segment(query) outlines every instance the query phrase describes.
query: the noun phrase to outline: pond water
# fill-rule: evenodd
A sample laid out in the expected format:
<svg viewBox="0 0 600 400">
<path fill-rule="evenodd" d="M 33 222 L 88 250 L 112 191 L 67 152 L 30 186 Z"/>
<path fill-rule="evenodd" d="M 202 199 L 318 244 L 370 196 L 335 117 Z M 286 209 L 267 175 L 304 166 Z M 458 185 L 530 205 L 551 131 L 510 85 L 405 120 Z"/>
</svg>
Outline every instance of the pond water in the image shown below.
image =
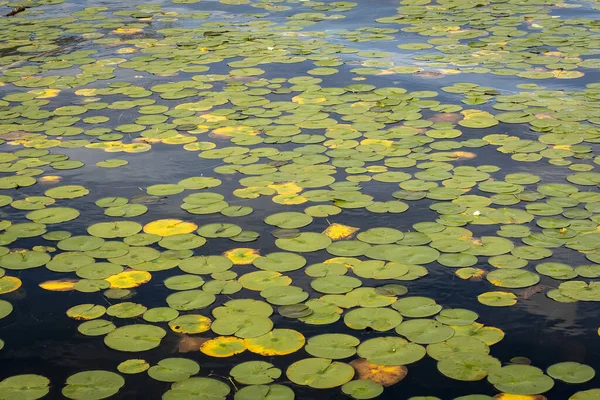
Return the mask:
<svg viewBox="0 0 600 400">
<path fill-rule="evenodd" d="M 22 4 L 0 0 L 9 15 L 0 20 L 0 399 L 130 399 L 283 400 L 327 398 L 442 400 L 600 399 L 600 384 L 594 370 L 600 365 L 598 310 L 600 266 L 600 128 L 600 40 L 597 2 L 532 0 L 272 1 L 248 0 L 167 0 L 153 3 L 79 0 L 39 0 Z"/>
</svg>

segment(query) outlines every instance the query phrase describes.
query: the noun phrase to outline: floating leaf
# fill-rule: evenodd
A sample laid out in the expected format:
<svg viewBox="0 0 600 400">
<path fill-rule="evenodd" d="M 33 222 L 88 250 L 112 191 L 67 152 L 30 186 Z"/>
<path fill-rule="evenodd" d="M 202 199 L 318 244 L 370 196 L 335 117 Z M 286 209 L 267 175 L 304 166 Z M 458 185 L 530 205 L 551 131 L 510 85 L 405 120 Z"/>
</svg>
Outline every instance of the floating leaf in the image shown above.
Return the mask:
<svg viewBox="0 0 600 400">
<path fill-rule="evenodd" d="M 136 352 L 149 350 L 159 346 L 163 337 L 167 334 L 162 328 L 150 325 L 140 324 L 135 324 L 133 325 L 123 326 L 112 331 L 105 337 L 104 341 L 107 346 L 113 349 L 126 352 Z"/>
<path fill-rule="evenodd" d="M 19 398 L 31 400 L 35 400 L 43 397 L 50 392 L 50 382 L 47 378 L 39 375 L 27 374 L 17 375 L 5 378 L 4 380 L 0 381 L 0 396 L 7 399 L 15 398 Z"/>
<path fill-rule="evenodd" d="M 342 385 L 351 380 L 354 375 L 354 370 L 350 365 L 322 358 L 308 358 L 296 362 L 292 364 L 287 368 L 286 373 L 287 377 L 293 382 L 299 385 L 304 385 L 319 389 L 331 388 Z"/>
<path fill-rule="evenodd" d="M 125 384 L 125 380 L 119 375 L 109 371 L 96 370 L 94 371 L 88 371 L 77 373 L 67 378 L 66 385 L 62 390 L 62 394 L 69 399 L 81 400 L 86 399 L 103 399 L 112 396 L 118 392 L 121 387 Z"/>
<path fill-rule="evenodd" d="M 197 374 L 200 370 L 200 366 L 195 361 L 183 358 L 169 358 L 159 361 L 156 365 L 149 368 L 147 372 L 150 377 L 161 382 L 174 382 L 187 379 L 191 376 Z"/>
<path fill-rule="evenodd" d="M 370 362 L 364 359 L 359 359 L 349 362 L 354 368 L 360 380 L 370 380 L 385 387 L 391 386 L 404 379 L 407 374 L 407 368 L 401 365 L 397 366 L 378 365 Z"/>
<path fill-rule="evenodd" d="M 270 363 L 262 361 L 249 361 L 237 365 L 231 369 L 230 374 L 237 382 L 249 385 L 261 385 L 270 383 L 281 376 L 282 371 L 280 369 L 276 368 Z"/>
<path fill-rule="evenodd" d="M 381 338 L 370 339 L 361 343 L 357 350 L 358 355 L 370 362 L 383 365 L 404 365 L 413 363 L 424 357 L 426 353 L 425 348 L 417 344 L 411 343 L 401 338 L 393 337 L 379 337 Z"/>
</svg>

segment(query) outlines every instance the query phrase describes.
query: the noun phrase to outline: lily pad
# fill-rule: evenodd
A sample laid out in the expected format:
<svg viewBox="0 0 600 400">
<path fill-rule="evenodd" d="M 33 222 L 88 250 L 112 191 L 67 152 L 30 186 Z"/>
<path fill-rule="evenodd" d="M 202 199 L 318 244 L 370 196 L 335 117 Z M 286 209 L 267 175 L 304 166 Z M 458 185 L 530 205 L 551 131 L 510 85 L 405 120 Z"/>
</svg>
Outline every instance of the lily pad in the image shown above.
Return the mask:
<svg viewBox="0 0 600 400">
<path fill-rule="evenodd" d="M 347 364 L 322 358 L 308 358 L 296 362 L 290 365 L 286 370 L 286 374 L 289 379 L 296 384 L 319 389 L 325 389 L 340 386 L 351 380 L 355 373 L 353 368 Z"/>
</svg>

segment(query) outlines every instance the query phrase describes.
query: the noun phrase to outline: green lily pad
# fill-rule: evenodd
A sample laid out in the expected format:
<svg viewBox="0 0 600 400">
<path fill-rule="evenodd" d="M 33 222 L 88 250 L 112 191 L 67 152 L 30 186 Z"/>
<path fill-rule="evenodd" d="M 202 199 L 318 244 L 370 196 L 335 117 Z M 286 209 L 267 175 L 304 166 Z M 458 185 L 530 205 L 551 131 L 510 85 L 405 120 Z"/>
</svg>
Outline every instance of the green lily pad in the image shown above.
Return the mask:
<svg viewBox="0 0 600 400">
<path fill-rule="evenodd" d="M 214 294 L 208 293 L 197 289 L 195 290 L 185 290 L 169 295 L 166 300 L 170 307 L 179 311 L 187 311 L 200 309 L 204 309 L 214 302 L 216 298 Z"/>
<path fill-rule="evenodd" d="M 413 318 L 420 318 L 432 316 L 438 313 L 442 310 L 442 306 L 437 304 L 434 300 L 430 298 L 413 296 L 400 299 L 391 306 L 403 316 Z"/>
<path fill-rule="evenodd" d="M 235 400 L 294 400 L 295 396 L 293 390 L 285 386 L 277 384 L 271 385 L 254 385 L 246 386 L 237 391 L 234 397 Z"/>
<path fill-rule="evenodd" d="M 111 332 L 117 328 L 112 322 L 106 320 L 100 319 L 95 319 L 93 320 L 84 322 L 77 327 L 78 331 L 82 334 L 88 336 L 102 336 L 107 334 Z"/>
<path fill-rule="evenodd" d="M 50 207 L 42 209 L 29 212 L 26 216 L 26 218 L 33 221 L 37 223 L 48 224 L 53 224 L 66 222 L 71 221 L 79 217 L 80 213 L 79 211 L 73 208 L 65 207 Z"/>
<path fill-rule="evenodd" d="M 85 400 L 89 399 L 96 400 L 107 398 L 116 394 L 119 390 L 125 384 L 125 380 L 119 375 L 113 372 L 100 370 L 94 370 L 77 373 L 67 378 L 66 385 L 62 390 L 62 394 L 67 398 L 77 400 Z"/>
<path fill-rule="evenodd" d="M 425 348 L 417 344 L 408 342 L 404 339 L 396 337 L 378 337 L 380 338 L 370 339 L 361 343 L 357 349 L 357 353 L 360 357 L 364 358 L 373 363 L 383 365 L 407 365 L 418 361 L 424 357 L 426 353 Z"/>
<path fill-rule="evenodd" d="M 375 398 L 382 394 L 384 390 L 383 386 L 373 381 L 369 380 L 354 380 L 349 382 L 348 382 L 342 386 L 342 392 L 351 397 L 355 399 L 370 399 Z"/>
<path fill-rule="evenodd" d="M 49 254 L 35 251 L 28 251 L 26 250 L 21 252 L 13 252 L 0 257 L 0 267 L 10 270 L 22 270 L 34 268 L 44 265 L 50 261 L 51 257 Z"/>
<path fill-rule="evenodd" d="M 528 271 L 517 269 L 499 269 L 490 272 L 487 276 L 486 279 L 495 286 L 509 288 L 522 288 L 532 286 L 538 283 L 540 279 L 538 275 Z"/>
<path fill-rule="evenodd" d="M 146 371 L 151 366 L 145 360 L 141 359 L 130 359 L 120 363 L 117 367 L 118 371 L 125 374 L 137 374 Z"/>
<path fill-rule="evenodd" d="M 558 288 L 559 293 L 569 298 L 581 301 L 600 301 L 600 282 L 590 282 L 589 284 L 583 281 L 568 281 L 560 284 Z"/>
<path fill-rule="evenodd" d="M 457 354 L 467 353 L 468 354 L 478 354 L 487 355 L 490 351 L 489 346 L 480 340 L 473 337 L 463 336 L 455 336 L 445 341 L 431 344 L 427 346 L 427 354 L 431 357 L 439 361 L 441 361 L 451 357 Z"/>
<path fill-rule="evenodd" d="M 90 235 L 103 238 L 122 238 L 134 235 L 138 233 L 142 230 L 142 225 L 138 223 L 130 221 L 119 221 L 115 222 L 108 222 L 98 223 L 90 226 L 87 230 Z"/>
<path fill-rule="evenodd" d="M 441 342 L 450 339 L 454 334 L 454 329 L 450 327 L 433 320 L 425 319 L 415 319 L 403 322 L 399 325 L 395 329 L 398 334 L 404 336 L 413 343 L 422 344 L 428 344 Z"/>
<path fill-rule="evenodd" d="M 547 373 L 550 377 L 572 384 L 578 384 L 587 382 L 594 378 L 595 372 L 593 368 L 587 365 L 574 362 L 561 362 L 548 367 Z"/>
<path fill-rule="evenodd" d="M 163 395 L 163 400 L 176 400 L 196 398 L 210 400 L 224 400 L 230 392 L 230 389 L 228 385 L 215 379 L 200 377 L 193 377 L 173 383 L 170 390 Z"/>
<path fill-rule="evenodd" d="M 313 289 L 321 293 L 330 294 L 341 294 L 349 292 L 354 289 L 362 285 L 362 282 L 358 279 L 353 277 L 345 276 L 324 276 L 326 277 L 315 278 L 310 284 Z"/>
<path fill-rule="evenodd" d="M 299 255 L 293 253 L 279 252 L 275 252 L 256 258 L 252 263 L 259 269 L 268 271 L 287 272 L 297 270 L 303 267 L 306 263 L 306 259 Z"/>
<path fill-rule="evenodd" d="M 328 247 L 332 243 L 330 238 L 322 234 L 308 232 L 304 232 L 293 238 L 280 238 L 275 241 L 275 245 L 282 250 L 293 252 L 312 252 L 324 249 Z"/>
<path fill-rule="evenodd" d="M 273 214 L 265 218 L 265 223 L 276 226 L 283 229 L 289 229 L 300 228 L 309 225 L 313 220 L 313 218 L 307 214 L 295 212 L 282 212 L 284 213 Z"/>
<path fill-rule="evenodd" d="M 438 362 L 438 370 L 444 375 L 452 379 L 463 381 L 477 381 L 483 379 L 491 372 L 500 368 L 501 364 L 499 360 L 486 354 L 478 353 L 459 352 L 455 354 L 450 355 Z"/>
<path fill-rule="evenodd" d="M 150 325 L 140 324 L 122 326 L 112 331 L 105 337 L 104 341 L 107 346 L 118 351 L 131 352 L 137 352 L 149 350 L 159 346 L 163 337 L 166 335 L 166 331 L 162 328 Z"/>
<path fill-rule="evenodd" d="M 50 380 L 43 376 L 30 374 L 24 374 L 22 375 L 17 375 L 6 378 L 0 382 L 0 397 L 7 399 L 12 399 L 17 398 L 27 400 L 34 400 L 42 398 L 49 393 Z"/>
<path fill-rule="evenodd" d="M 293 363 L 286 369 L 286 374 L 289 379 L 296 384 L 310 387 L 318 389 L 326 389 L 341 386 L 351 380 L 354 375 L 354 370 L 350 365 L 343 363 L 322 358 L 308 358 Z"/>
<path fill-rule="evenodd" d="M 76 185 L 69 185 L 67 186 L 63 186 L 57 187 L 50 189 L 45 192 L 45 196 L 55 199 L 72 199 L 85 196 L 90 191 L 82 186 Z"/>
<path fill-rule="evenodd" d="M 478 314 L 472 311 L 464 309 L 454 308 L 456 309 L 443 309 L 436 317 L 437 321 L 447 325 L 457 326 L 468 325 L 472 323 L 478 318 Z"/>
<path fill-rule="evenodd" d="M 150 377 L 161 382 L 174 382 L 187 379 L 191 376 L 197 374 L 200 370 L 200 366 L 195 361 L 183 358 L 167 358 L 158 362 L 157 365 L 151 367 L 146 371 Z"/>
<path fill-rule="evenodd" d="M 544 375 L 543 371 L 535 367 L 527 365 L 510 365 L 489 371 L 488 380 L 491 383 L 500 391 L 511 394 L 532 395 L 543 393 L 551 389 L 554 385 L 554 381 L 549 376 Z"/>
<path fill-rule="evenodd" d="M 402 322 L 402 316 L 397 312 L 388 308 L 358 308 L 347 313 L 344 317 L 344 322 L 349 328 L 359 330 L 370 328 L 377 331 L 387 331 L 392 329 Z"/>
<path fill-rule="evenodd" d="M 315 357 L 318 357 L 330 359 L 341 359 L 353 356 L 356 352 L 356 346 L 360 345 L 360 340 L 352 336 L 344 334 L 324 334 L 322 335 L 314 336 L 309 339 L 305 348 L 306 352 Z"/>
</svg>

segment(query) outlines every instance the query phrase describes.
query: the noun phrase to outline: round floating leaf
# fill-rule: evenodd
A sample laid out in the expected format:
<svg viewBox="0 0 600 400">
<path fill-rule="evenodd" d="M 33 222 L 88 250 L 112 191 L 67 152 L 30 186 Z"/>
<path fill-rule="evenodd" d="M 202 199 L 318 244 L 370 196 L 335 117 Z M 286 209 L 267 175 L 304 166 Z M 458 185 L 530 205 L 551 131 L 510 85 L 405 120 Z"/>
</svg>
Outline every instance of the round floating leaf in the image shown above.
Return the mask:
<svg viewBox="0 0 600 400">
<path fill-rule="evenodd" d="M 134 235 L 142 230 L 142 225 L 131 221 L 118 221 L 116 222 L 105 222 L 92 225 L 87 230 L 90 235 L 103 238 L 122 238 Z"/>
<path fill-rule="evenodd" d="M 167 358 L 158 362 L 158 364 L 148 369 L 148 375 L 153 379 L 164 382 L 174 382 L 186 379 L 193 375 L 197 374 L 200 370 L 200 366 L 195 361 L 183 358 Z"/>
<path fill-rule="evenodd" d="M 391 386 L 405 378 L 407 372 L 407 368 L 401 365 L 397 366 L 390 366 L 374 364 L 364 359 L 358 359 L 350 362 L 350 364 L 354 367 L 359 379 L 370 380 L 383 386 Z"/>
<path fill-rule="evenodd" d="M 243 340 L 235 337 L 228 337 L 220 336 L 205 342 L 200 345 L 200 351 L 208 356 L 222 358 L 229 357 L 244 352 L 246 348 Z"/>
<path fill-rule="evenodd" d="M 396 309 L 403 316 L 413 318 L 419 318 L 428 317 L 437 314 L 442 310 L 442 306 L 439 305 L 432 299 L 424 297 L 418 297 L 407 297 L 399 300 L 392 305 L 392 308 Z"/>
<path fill-rule="evenodd" d="M 342 387 L 342 392 L 351 397 L 355 399 L 370 399 L 375 398 L 382 394 L 384 389 L 383 386 L 371 380 L 355 380 L 346 383 Z"/>
<path fill-rule="evenodd" d="M 294 400 L 295 395 L 291 388 L 281 385 L 276 384 L 272 385 L 252 385 L 244 387 L 237 391 L 234 397 L 234 400 Z"/>
<path fill-rule="evenodd" d="M 0 267 L 10 270 L 22 270 L 40 267 L 50 261 L 51 256 L 46 253 L 26 250 L 22 251 L 10 253 L 0 257 Z"/>
<path fill-rule="evenodd" d="M 147 187 L 146 191 L 149 195 L 158 196 L 167 196 L 183 192 L 186 189 L 183 186 L 174 184 L 158 184 Z"/>
<path fill-rule="evenodd" d="M 310 387 L 318 389 L 325 389 L 340 386 L 351 380 L 355 373 L 353 368 L 347 364 L 322 358 L 308 358 L 296 362 L 290 365 L 286 371 L 287 377 L 296 384 Z"/>
<path fill-rule="evenodd" d="M 252 263 L 256 258 L 260 257 L 258 250 L 253 249 L 249 248 L 238 248 L 232 249 L 227 251 L 222 254 L 234 264 L 239 265 L 247 265 Z"/>
<path fill-rule="evenodd" d="M 168 288 L 172 290 L 185 290 L 196 289 L 200 287 L 204 284 L 204 280 L 200 276 L 188 274 L 189 275 L 178 275 L 167 278 L 164 282 L 164 285 Z"/>
<path fill-rule="evenodd" d="M 211 400 L 224 400 L 230 392 L 230 387 L 226 384 L 214 379 L 201 377 L 192 377 L 187 379 L 173 383 L 170 390 L 165 393 L 162 398 L 164 400 L 176 400 L 197 398 Z"/>
<path fill-rule="evenodd" d="M 79 211 L 73 208 L 65 207 L 52 207 L 43 209 L 32 211 L 26 214 L 26 218 L 33 221 L 37 223 L 48 224 L 53 224 L 67 222 L 76 219 L 80 215 Z"/>
<path fill-rule="evenodd" d="M 270 363 L 262 361 L 249 361 L 237 365 L 231 369 L 230 374 L 237 382 L 248 385 L 261 385 L 270 383 L 281 376 L 282 371 L 280 369 L 276 368 Z"/>
<path fill-rule="evenodd" d="M 309 297 L 308 293 L 304 292 L 302 288 L 291 286 L 273 286 L 266 289 L 260 292 L 260 295 L 266 299 L 270 303 L 276 305 L 287 305 L 296 304 L 301 302 L 305 300 Z"/>
<path fill-rule="evenodd" d="M 404 237 L 403 233 L 395 229 L 389 228 L 373 228 L 363 232 L 362 232 L 357 235 L 357 239 L 370 244 L 389 244 L 394 243 L 400 240 Z"/>
<path fill-rule="evenodd" d="M 166 335 L 166 331 L 162 328 L 150 325 L 140 324 L 135 324 L 133 325 L 123 326 L 112 331 L 105 337 L 104 341 L 107 346 L 113 349 L 126 352 L 137 352 L 149 350 L 159 346 L 163 337 Z"/>
<path fill-rule="evenodd" d="M 465 336 L 455 336 L 444 342 L 431 344 L 427 346 L 427 354 L 431 357 L 439 361 L 441 361 L 451 357 L 457 354 L 465 353 L 470 354 L 480 354 L 487 355 L 490 351 L 489 346 L 477 338 Z"/>
<path fill-rule="evenodd" d="M 306 259 L 299 255 L 293 253 L 279 252 L 275 252 L 254 259 L 252 263 L 258 268 L 262 270 L 281 272 L 293 271 L 302 268 L 306 263 Z"/>
<path fill-rule="evenodd" d="M 294 330 L 288 329 L 274 329 L 270 332 L 261 336 L 244 340 L 244 344 L 248 350 L 254 353 L 266 356 L 285 355 L 293 353 L 297 351 L 305 345 L 305 337 L 300 333 Z"/>
<path fill-rule="evenodd" d="M 295 212 L 282 212 L 284 213 L 273 214 L 265 218 L 264 222 L 270 225 L 273 225 L 283 229 L 289 229 L 300 228 L 309 225 L 313 220 L 313 218 L 307 214 Z"/>
<path fill-rule="evenodd" d="M 143 315 L 143 319 L 149 322 L 168 322 L 173 320 L 179 316 L 179 312 L 168 307 L 158 307 L 152 308 L 147 310 Z"/>
<path fill-rule="evenodd" d="M 112 322 L 101 319 L 94 319 L 96 320 L 87 321 L 79 325 L 77 329 L 82 334 L 88 336 L 102 336 L 111 332 L 117 328 Z"/>
<path fill-rule="evenodd" d="M 273 324 L 270 318 L 251 315 L 228 315 L 226 316 L 218 317 L 210 328 L 216 333 L 220 335 L 234 335 L 243 338 L 254 338 L 265 334 L 273 329 Z"/>
<path fill-rule="evenodd" d="M 513 293 L 507 292 L 495 291 L 487 292 L 480 294 L 477 298 L 479 302 L 485 305 L 495 307 L 502 307 L 511 306 L 517 303 L 517 297 Z"/>
<path fill-rule="evenodd" d="M 4 276 L 0 278 L 0 294 L 4 294 L 12 292 L 16 290 L 21 287 L 22 283 L 22 282 L 19 278 L 8 276 Z"/>
<path fill-rule="evenodd" d="M 359 330 L 370 328 L 377 331 L 387 331 L 392 329 L 402 322 L 402 316 L 397 312 L 388 308 L 358 308 L 347 313 L 344 317 L 344 322 L 349 328 Z"/>
<path fill-rule="evenodd" d="M 138 287 L 147 282 L 151 280 L 151 274 L 145 271 L 127 270 L 120 273 L 111 276 L 105 279 L 109 283 L 111 288 L 118 289 L 126 289 Z"/>
<path fill-rule="evenodd" d="M 236 225 L 232 224 L 222 224 L 216 223 L 214 224 L 204 225 L 198 229 L 197 233 L 201 236 L 208 238 L 229 238 L 237 235 L 242 232 L 242 228 Z"/>
<path fill-rule="evenodd" d="M 150 367 L 149 363 L 142 359 L 130 359 L 120 363 L 117 367 L 118 371 L 125 374 L 135 374 L 143 372 L 149 369 Z"/>
<path fill-rule="evenodd" d="M 115 304 L 111 306 L 107 309 L 107 314 L 114 317 L 119 318 L 131 318 L 136 317 L 144 313 L 147 309 L 146 307 L 140 304 L 135 303 L 131 302 L 122 302 L 124 303 Z"/>
<path fill-rule="evenodd" d="M 314 336 L 309 339 L 305 348 L 306 352 L 315 357 L 319 357 L 331 359 L 341 359 L 350 357 L 356 353 L 356 348 L 360 343 L 361 341 L 352 336 L 344 334 L 324 334 L 322 335 Z"/>
<path fill-rule="evenodd" d="M 367 250 L 365 254 L 369 258 L 381 260 L 392 261 L 408 264 L 427 264 L 434 261 L 439 257 L 440 253 L 436 250 L 432 248 L 424 246 L 407 246 L 390 244 L 388 245 L 376 245 Z"/>
<path fill-rule="evenodd" d="M 312 252 L 324 249 L 328 247 L 332 243 L 330 238 L 325 235 L 309 232 L 304 232 L 297 236 L 292 238 L 283 238 L 277 239 L 275 243 L 277 247 L 283 250 L 293 252 Z"/>
<path fill-rule="evenodd" d="M 0 319 L 2 319 L 9 315 L 13 311 L 13 307 L 11 303 L 7 301 L 3 300 L 0 300 Z"/>
<path fill-rule="evenodd" d="M 225 271 L 231 268 L 234 264 L 228 258 L 221 256 L 196 256 L 184 260 L 179 263 L 179 268 L 184 272 L 192 274 L 208 274 Z"/>
<path fill-rule="evenodd" d="M 460 309 L 444 309 L 436 316 L 436 320 L 445 324 L 454 326 L 469 325 L 473 322 L 478 318 L 478 314 L 472 311 L 464 309 Z"/>
<path fill-rule="evenodd" d="M 369 244 L 355 240 L 345 240 L 332 243 L 326 248 L 327 252 L 333 255 L 338 256 L 359 256 L 364 254 L 370 248 Z"/>
<path fill-rule="evenodd" d="M 145 233 L 152 234 L 165 237 L 174 235 L 183 234 L 194 232 L 197 228 L 197 225 L 193 223 L 175 219 L 163 219 L 161 220 L 157 220 L 149 223 L 144 226 L 143 229 Z"/>
<path fill-rule="evenodd" d="M 88 371 L 77 373 L 67 378 L 66 385 L 62 390 L 62 394 L 67 398 L 77 400 L 97 400 L 107 398 L 116 394 L 126 381 L 119 375 L 110 371 L 96 370 L 94 371 Z"/>
<path fill-rule="evenodd" d="M 107 309 L 103 306 L 91 304 L 80 304 L 82 305 L 74 306 L 67 310 L 67 316 L 74 319 L 79 320 L 90 320 L 98 318 L 104 315 Z"/>
<path fill-rule="evenodd" d="M 549 376 L 544 375 L 543 371 L 535 367 L 527 365 L 510 365 L 489 371 L 488 381 L 494 385 L 500 391 L 511 394 L 530 395 L 543 393 L 551 389 L 554 385 L 554 381 Z"/>
<path fill-rule="evenodd" d="M 325 276 L 327 277 L 315 278 L 311 283 L 311 287 L 315 290 L 321 293 L 330 294 L 340 294 L 349 292 L 354 289 L 362 285 L 362 283 L 359 279 L 347 276 Z"/>
<path fill-rule="evenodd" d="M 238 281 L 245 289 L 261 291 L 271 287 L 286 286 L 290 285 L 292 279 L 274 271 L 257 271 L 248 273 L 240 277 Z"/>
<path fill-rule="evenodd" d="M 437 343 L 451 338 L 454 334 L 454 330 L 452 327 L 446 326 L 436 321 L 425 319 L 417 319 L 406 321 L 396 327 L 396 332 L 410 340 L 412 342 L 420 344 L 426 344 Z"/>
<path fill-rule="evenodd" d="M 179 311 L 186 311 L 202 309 L 207 307 L 214 302 L 216 298 L 214 294 L 208 293 L 201 290 L 187 290 L 169 295 L 166 300 L 170 307 Z"/>
<path fill-rule="evenodd" d="M 532 286 L 538 283 L 540 279 L 538 275 L 528 271 L 519 269 L 499 269 L 490 272 L 486 277 L 488 281 L 498 287 L 513 288 L 522 288 Z"/>
<path fill-rule="evenodd" d="M 600 389 L 592 389 L 588 390 L 582 391 L 576 393 L 568 399 L 571 400 L 593 400 L 597 399 L 600 395 Z"/>
<path fill-rule="evenodd" d="M 452 379 L 463 381 L 477 381 L 486 377 L 488 373 L 500 368 L 501 364 L 499 360 L 486 354 L 476 353 L 461 352 L 449 356 L 438 362 L 438 370 L 444 375 Z"/>
<path fill-rule="evenodd" d="M 571 279 L 577 277 L 578 275 L 573 268 L 568 265 L 560 263 L 549 262 L 536 265 L 535 271 L 543 275 L 549 276 L 555 279 L 564 280 Z"/>
<path fill-rule="evenodd" d="M 547 374 L 553 378 L 572 384 L 578 384 L 586 382 L 594 378 L 595 372 L 593 368 L 589 366 L 575 362 L 561 362 L 548 367 Z"/>
<path fill-rule="evenodd" d="M 413 363 L 420 360 L 425 356 L 426 352 L 425 348 L 417 344 L 411 343 L 402 338 L 394 337 L 378 337 L 380 338 L 370 339 L 361 343 L 357 350 L 358 355 L 372 363 L 384 365 L 404 365 Z"/>
<path fill-rule="evenodd" d="M 34 400 L 42 398 L 49 393 L 50 380 L 43 376 L 30 374 L 10 376 L 0 382 L 0 397 L 6 399 L 13 399 Z"/>
<path fill-rule="evenodd" d="M 382 261 L 374 261 L 364 261 L 353 267 L 353 272 L 359 277 L 375 279 L 392 279 L 401 277 L 407 274 L 411 270 L 411 265 L 394 262 L 386 263 Z"/>
<path fill-rule="evenodd" d="M 48 197 L 56 199 L 72 199 L 85 196 L 90 191 L 82 186 L 76 185 L 69 185 L 67 186 L 63 186 L 57 187 L 47 190 L 44 194 Z"/>
</svg>

